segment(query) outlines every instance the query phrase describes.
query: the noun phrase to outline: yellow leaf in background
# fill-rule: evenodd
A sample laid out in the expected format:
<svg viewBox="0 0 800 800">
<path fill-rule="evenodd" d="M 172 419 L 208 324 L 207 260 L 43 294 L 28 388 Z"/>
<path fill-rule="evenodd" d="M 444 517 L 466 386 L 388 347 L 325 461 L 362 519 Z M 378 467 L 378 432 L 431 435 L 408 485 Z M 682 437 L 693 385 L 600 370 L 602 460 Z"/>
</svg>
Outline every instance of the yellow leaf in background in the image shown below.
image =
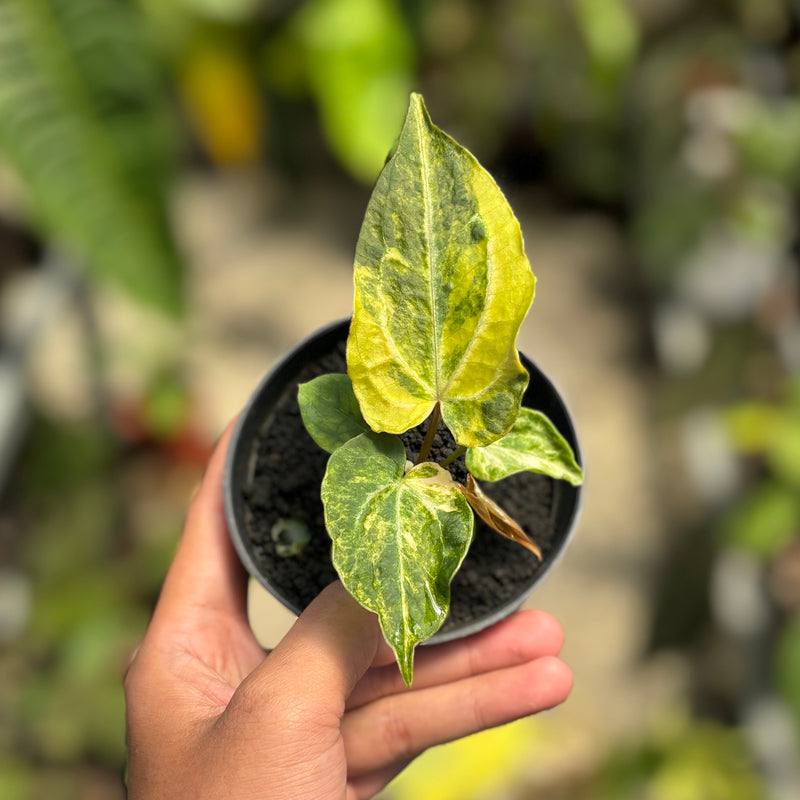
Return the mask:
<svg viewBox="0 0 800 800">
<path fill-rule="evenodd" d="M 773 438 L 780 421 L 780 410 L 773 405 L 757 402 L 748 402 L 737 405 L 723 412 L 723 420 L 735 448 L 744 454 L 756 454 L 764 452 Z"/>
<path fill-rule="evenodd" d="M 201 36 L 187 51 L 179 68 L 179 84 L 187 112 L 199 140 L 212 161 L 220 166 L 232 166 L 256 162 L 259 156 L 263 131 L 264 115 L 256 74 L 241 50 L 223 39 L 210 36 Z"/>
<path fill-rule="evenodd" d="M 491 796 L 489 790 L 494 786 L 511 784 L 517 776 L 520 765 L 533 753 L 537 738 L 535 724 L 527 719 L 515 723 L 483 732 L 430 750 L 414 761 L 381 797 L 385 800 L 418 800 L 430 798 L 437 800 L 470 800 Z"/>
</svg>

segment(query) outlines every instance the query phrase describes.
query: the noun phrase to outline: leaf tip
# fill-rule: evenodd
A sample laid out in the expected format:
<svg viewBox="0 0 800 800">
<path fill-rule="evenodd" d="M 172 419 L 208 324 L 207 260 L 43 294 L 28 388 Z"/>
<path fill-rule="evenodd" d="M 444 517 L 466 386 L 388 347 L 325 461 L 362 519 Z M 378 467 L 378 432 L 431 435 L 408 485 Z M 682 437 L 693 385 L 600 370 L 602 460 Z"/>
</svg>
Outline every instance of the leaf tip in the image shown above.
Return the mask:
<svg viewBox="0 0 800 800">
<path fill-rule="evenodd" d="M 410 688 L 413 680 L 414 656 L 415 651 L 418 641 L 407 635 L 401 635 L 391 636 L 387 635 L 386 628 L 382 619 L 381 624 L 386 642 L 390 645 L 394 653 L 397 665 L 406 686 Z"/>
<path fill-rule="evenodd" d="M 412 646 L 402 653 L 398 652 L 396 654 L 399 669 L 405 684 L 409 688 L 411 688 L 413 677 L 414 646 Z"/>
<path fill-rule="evenodd" d="M 430 124 L 430 119 L 422 94 L 415 92 L 411 92 L 409 99 L 408 116 L 418 117 Z"/>
<path fill-rule="evenodd" d="M 583 470 L 579 465 L 575 471 L 574 469 L 574 474 L 567 477 L 567 481 L 574 486 L 581 486 L 584 482 L 584 475 Z"/>
</svg>

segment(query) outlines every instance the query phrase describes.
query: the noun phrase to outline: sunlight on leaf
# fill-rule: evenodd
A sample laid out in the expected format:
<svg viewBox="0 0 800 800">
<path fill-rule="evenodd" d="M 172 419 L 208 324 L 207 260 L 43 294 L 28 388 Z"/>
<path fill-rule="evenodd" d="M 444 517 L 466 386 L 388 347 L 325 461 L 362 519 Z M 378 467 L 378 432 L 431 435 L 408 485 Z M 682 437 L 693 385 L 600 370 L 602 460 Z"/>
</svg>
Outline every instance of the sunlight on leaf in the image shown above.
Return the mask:
<svg viewBox="0 0 800 800">
<path fill-rule="evenodd" d="M 723 419 L 732 442 L 738 451 L 748 454 L 759 454 L 764 452 L 768 446 L 780 424 L 781 410 L 771 404 L 752 401 L 741 403 L 723 412 Z"/>
<path fill-rule="evenodd" d="M 471 154 L 432 124 L 420 96 L 413 94 L 395 154 L 380 175 L 367 209 L 356 252 L 354 314 L 348 344 L 348 370 L 364 416 L 372 430 L 400 433 L 424 421 L 439 402 L 444 420 L 459 445 L 487 445 L 511 429 L 529 378 L 519 361 L 514 340 L 532 300 L 535 280 L 524 253 L 520 227 L 499 188 Z"/>
</svg>

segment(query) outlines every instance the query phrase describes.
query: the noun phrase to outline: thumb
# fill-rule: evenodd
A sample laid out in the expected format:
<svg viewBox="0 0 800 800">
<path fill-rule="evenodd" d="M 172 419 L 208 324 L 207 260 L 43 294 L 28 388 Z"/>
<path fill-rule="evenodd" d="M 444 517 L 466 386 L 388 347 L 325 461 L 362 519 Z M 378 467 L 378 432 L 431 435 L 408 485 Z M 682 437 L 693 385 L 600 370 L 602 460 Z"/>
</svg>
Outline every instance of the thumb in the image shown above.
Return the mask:
<svg viewBox="0 0 800 800">
<path fill-rule="evenodd" d="M 382 639 L 377 616 L 361 607 L 337 580 L 327 587 L 307 608 L 280 643 L 256 670 L 250 674 L 241 688 L 266 710 L 284 698 L 292 705 L 294 715 L 306 712 L 315 719 L 329 713 L 342 717 L 347 699 L 362 676 L 374 661 Z"/>
</svg>

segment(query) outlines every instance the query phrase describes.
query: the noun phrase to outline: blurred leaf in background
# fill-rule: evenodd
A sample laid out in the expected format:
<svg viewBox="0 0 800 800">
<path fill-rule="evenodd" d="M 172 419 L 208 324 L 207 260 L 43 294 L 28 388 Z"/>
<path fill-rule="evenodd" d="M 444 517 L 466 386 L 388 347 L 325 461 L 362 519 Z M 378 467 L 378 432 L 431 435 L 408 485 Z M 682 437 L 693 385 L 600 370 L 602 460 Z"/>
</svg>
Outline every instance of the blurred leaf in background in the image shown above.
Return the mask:
<svg viewBox="0 0 800 800">
<path fill-rule="evenodd" d="M 250 19 L 258 8 L 264 4 L 264 0 L 161 0 L 161 4 L 166 5 L 170 3 L 184 8 L 211 19 L 230 22 L 242 22 Z"/>
<path fill-rule="evenodd" d="M 87 267 L 91 277 L 112 280 L 140 299 L 174 314 L 180 311 L 183 305 L 181 264 L 170 233 L 167 204 L 174 143 L 162 78 L 138 14 L 122 0 L 0 0 L 0 157 L 7 160 L 22 178 L 35 220 L 49 240 Z"/>
<path fill-rule="evenodd" d="M 124 710 L 121 680 L 130 653 L 141 639 L 174 548 L 190 487 L 199 479 L 199 466 L 168 461 L 158 450 L 120 451 L 103 430 L 91 423 L 53 423 L 37 417 L 28 451 L 13 481 L 11 509 L 24 533 L 12 554 L 16 569 L 33 587 L 33 603 L 22 630 L 0 650 L 0 745 L 15 757 L 13 764 L 0 760 L 0 788 L 7 791 L 2 797 L 109 798 L 122 796 L 119 780 L 125 753 Z M 88 787 L 103 776 L 100 787 L 94 796 Z"/>
<path fill-rule="evenodd" d="M 236 31 L 210 26 L 200 26 L 194 32 L 178 57 L 177 75 L 179 88 L 189 117 L 206 153 L 218 167 L 252 165 L 259 161 L 264 130 L 265 111 L 256 71 L 242 42 Z"/>
<path fill-rule="evenodd" d="M 778 556 L 800 533 L 800 498 L 796 490 L 772 480 L 762 480 L 729 510 L 722 522 L 723 541 L 726 545 L 745 549 L 768 562 Z"/>
<path fill-rule="evenodd" d="M 310 0 L 299 8 L 285 27 L 266 43 L 264 57 L 267 78 L 277 89 L 310 92 L 318 109 L 322 126 L 332 151 L 354 177 L 370 185 L 375 180 L 397 135 L 414 81 L 415 51 L 408 25 L 396 0 Z"/>
<path fill-rule="evenodd" d="M 797 731 L 800 732 L 800 616 L 796 616 L 782 632 L 777 648 L 775 664 L 776 680 L 779 691 L 793 714 Z"/>
<path fill-rule="evenodd" d="M 623 0 L 575 0 L 575 13 L 577 22 L 589 53 L 593 73 L 599 84 L 615 88 L 623 80 L 631 66 L 636 55 L 639 43 L 639 32 L 637 22 L 628 3 Z"/>
<path fill-rule="evenodd" d="M 422 61 L 423 88 L 430 103 L 442 109 L 443 123 L 471 145 L 502 179 L 524 183 L 545 178 L 548 187 L 563 196 L 603 204 L 619 203 L 623 197 L 627 168 L 622 139 L 627 86 L 639 52 L 641 37 L 639 24 L 628 3 L 617 0 L 543 0 L 533 3 L 517 0 L 502 4 L 479 3 L 468 0 L 440 0 L 420 5 L 419 25 L 424 57 Z"/>
<path fill-rule="evenodd" d="M 800 538 L 800 392 L 796 381 L 787 381 L 781 402 L 772 402 L 749 400 L 733 406 L 724 412 L 723 418 L 734 448 L 743 455 L 760 462 L 763 472 L 731 506 L 720 522 L 722 541 L 728 546 L 744 548 L 768 563 L 778 558 L 794 540 Z"/>
<path fill-rule="evenodd" d="M 795 96 L 773 100 L 764 98 L 752 100 L 749 113 L 741 126 L 734 133 L 745 167 L 759 174 L 796 188 L 800 185 L 800 101 Z"/>
<path fill-rule="evenodd" d="M 438 800 L 470 800 L 474 798 L 491 796 L 492 789 L 512 782 L 531 750 L 537 743 L 537 729 L 526 720 L 484 732 L 441 746 L 422 755 L 393 783 L 387 793 L 389 800 L 416 800 L 429 797 Z"/>
<path fill-rule="evenodd" d="M 774 476 L 796 492 L 800 492 L 800 379 L 787 380 L 781 402 L 748 401 L 738 404 L 727 411 L 724 416 L 734 447 L 745 455 L 762 457 Z"/>
<path fill-rule="evenodd" d="M 579 796 L 599 800 L 628 800 L 632 798 L 646 798 L 650 800 L 766 800 L 766 792 L 741 732 L 710 721 L 693 721 L 687 716 L 676 715 L 674 719 L 661 721 L 641 746 L 622 750 L 608 760 L 586 794 Z"/>
<path fill-rule="evenodd" d="M 583 55 L 587 101 L 585 105 L 591 110 L 586 119 L 587 127 L 574 125 L 572 152 L 563 160 L 565 172 L 596 199 L 602 201 L 618 201 L 624 194 L 626 175 L 624 136 L 629 79 L 639 50 L 640 40 L 639 24 L 627 0 L 575 0 L 573 7 L 575 21 L 585 48 Z"/>
</svg>

